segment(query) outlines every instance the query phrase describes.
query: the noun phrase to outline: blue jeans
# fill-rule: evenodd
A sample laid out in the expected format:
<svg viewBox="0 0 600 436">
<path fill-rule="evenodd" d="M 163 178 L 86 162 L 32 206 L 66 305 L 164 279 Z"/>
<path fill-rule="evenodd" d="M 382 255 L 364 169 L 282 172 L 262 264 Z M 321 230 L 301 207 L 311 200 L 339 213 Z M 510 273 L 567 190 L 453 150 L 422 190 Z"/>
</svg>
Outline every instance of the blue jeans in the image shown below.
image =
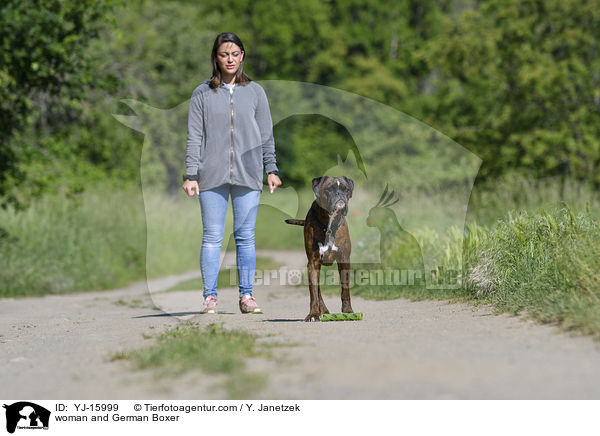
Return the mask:
<svg viewBox="0 0 600 436">
<path fill-rule="evenodd" d="M 236 258 L 240 297 L 246 294 L 252 294 L 256 261 L 255 252 L 255 239 L 254 234 L 257 212 L 261 191 L 239 186 L 224 184 L 213 189 L 199 192 L 199 198 L 201 207 L 203 226 L 203 232 L 200 262 L 204 288 L 204 298 L 210 295 L 217 296 L 217 282 L 220 264 L 220 251 L 222 243 L 229 195 L 231 194 L 234 223 L 234 236 L 236 244 Z"/>
</svg>

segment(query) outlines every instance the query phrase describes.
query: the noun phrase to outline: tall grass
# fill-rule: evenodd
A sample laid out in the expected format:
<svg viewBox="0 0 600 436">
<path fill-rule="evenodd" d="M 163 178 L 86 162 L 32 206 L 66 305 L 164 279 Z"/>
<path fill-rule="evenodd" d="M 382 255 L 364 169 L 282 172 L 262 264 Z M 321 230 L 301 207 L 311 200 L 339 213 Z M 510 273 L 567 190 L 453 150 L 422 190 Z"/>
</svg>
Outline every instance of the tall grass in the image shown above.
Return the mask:
<svg viewBox="0 0 600 436">
<path fill-rule="evenodd" d="M 147 193 L 144 198 L 138 187 L 127 187 L 120 191 L 104 186 L 95 186 L 76 197 L 49 195 L 39 198 L 26 210 L 0 209 L 0 297 L 30 296 L 116 288 L 137 280 L 185 272 L 199 268 L 199 258 L 202 233 L 200 210 L 197 198 L 186 198 L 183 194 L 175 197 L 160 193 Z M 285 224 L 283 213 L 267 206 L 259 208 L 256 232 L 256 248 L 303 248 L 302 236 L 297 227 Z M 230 250 L 235 248 L 234 240 L 223 240 Z M 275 247 L 273 241 L 279 241 Z"/>
<path fill-rule="evenodd" d="M 472 195 L 465 227 L 461 229 L 452 226 L 440 231 L 424 216 L 422 226 L 412 231 L 412 235 L 419 241 L 421 249 L 428 254 L 429 265 L 445 271 L 451 270 L 458 271 L 463 286 L 457 289 L 444 288 L 440 289 L 428 288 L 422 283 L 397 285 L 387 282 L 380 284 L 353 284 L 351 294 L 373 299 L 408 298 L 414 300 L 437 298 L 492 304 L 498 312 L 521 313 L 541 322 L 555 324 L 566 330 L 600 337 L 600 225 L 598 220 L 600 203 L 597 192 L 589 185 L 556 179 L 532 180 L 517 176 L 497 180 L 493 186 L 478 190 Z M 407 256 L 401 243 L 388 244 L 389 252 L 383 253 L 389 265 L 400 265 Z M 331 294 L 340 294 L 340 285 L 336 283 L 322 283 L 322 291 Z M 353 265 L 353 268 L 382 269 L 382 264 Z M 322 276 L 329 276 L 337 267 L 323 267 Z"/>
<path fill-rule="evenodd" d="M 566 329 L 600 336 L 600 225 L 597 218 L 586 211 L 575 213 L 567 204 L 562 208 L 547 212 L 543 210 L 534 214 L 523 212 L 509 216 L 497 224 L 496 228 L 479 239 L 478 243 L 467 248 L 470 252 L 465 285 L 475 299 L 492 304 L 500 311 L 518 314 L 523 311 L 536 320 L 547 323 L 555 323 Z"/>
<path fill-rule="evenodd" d="M 144 216 L 139 194 L 134 189 L 108 193 L 100 189 L 91 189 L 80 197 L 69 199 L 59 196 L 46 196 L 38 199 L 25 211 L 10 209 L 0 211 L 0 296 L 4 297 L 60 293 L 117 287 L 144 276 Z"/>
</svg>

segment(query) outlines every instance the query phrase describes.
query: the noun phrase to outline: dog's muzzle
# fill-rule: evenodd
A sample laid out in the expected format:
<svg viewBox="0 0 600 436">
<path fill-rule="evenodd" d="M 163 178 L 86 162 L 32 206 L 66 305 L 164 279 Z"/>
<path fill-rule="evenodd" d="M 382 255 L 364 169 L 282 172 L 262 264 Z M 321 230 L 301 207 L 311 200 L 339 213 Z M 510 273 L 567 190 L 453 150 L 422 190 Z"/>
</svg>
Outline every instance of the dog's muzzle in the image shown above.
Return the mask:
<svg viewBox="0 0 600 436">
<path fill-rule="evenodd" d="M 331 202 L 329 204 L 329 211 L 330 216 L 333 215 L 340 215 L 345 216 L 347 212 L 348 207 L 346 199 L 345 199 L 340 195 Z"/>
</svg>

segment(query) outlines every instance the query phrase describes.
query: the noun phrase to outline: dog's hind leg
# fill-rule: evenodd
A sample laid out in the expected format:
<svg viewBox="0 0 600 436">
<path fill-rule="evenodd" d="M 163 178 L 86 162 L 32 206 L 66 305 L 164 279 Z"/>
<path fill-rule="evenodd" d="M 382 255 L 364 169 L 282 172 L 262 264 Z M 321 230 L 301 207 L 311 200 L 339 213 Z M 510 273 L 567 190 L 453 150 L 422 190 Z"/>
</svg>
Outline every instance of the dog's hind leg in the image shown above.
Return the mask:
<svg viewBox="0 0 600 436">
<path fill-rule="evenodd" d="M 340 277 L 340 281 L 342 290 L 341 292 L 342 308 L 342 313 L 353 313 L 353 310 L 351 306 L 350 292 L 349 287 L 351 268 L 350 263 L 343 263 L 337 262 Z"/>
</svg>

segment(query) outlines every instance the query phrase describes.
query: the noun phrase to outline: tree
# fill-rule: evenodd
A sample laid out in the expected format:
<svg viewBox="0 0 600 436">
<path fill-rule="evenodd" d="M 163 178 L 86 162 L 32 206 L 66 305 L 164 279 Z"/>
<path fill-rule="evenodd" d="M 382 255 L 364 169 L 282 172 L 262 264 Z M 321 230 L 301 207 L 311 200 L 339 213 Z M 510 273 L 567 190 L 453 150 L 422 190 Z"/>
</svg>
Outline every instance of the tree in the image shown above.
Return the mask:
<svg viewBox="0 0 600 436">
<path fill-rule="evenodd" d="M 463 11 L 450 33 L 432 42 L 430 46 L 431 62 L 439 71 L 436 100 L 432 105 L 428 120 L 484 159 L 481 175 L 488 178 L 516 168 L 531 172 L 538 176 L 556 175 L 571 176 L 600 183 L 600 174 L 597 170 L 600 158 L 600 59 L 598 55 L 600 14 L 597 2 L 585 0 L 509 0 L 501 2 L 486 0 L 477 3 L 475 9 Z"/>
<path fill-rule="evenodd" d="M 21 132 L 31 123 L 34 101 L 56 103 L 81 98 L 87 88 L 104 85 L 107 78 L 94 76 L 94 66 L 86 50 L 89 42 L 96 37 L 108 18 L 110 11 L 118 0 L 5 0 L 0 7 L 0 40 L 2 44 L 0 55 L 0 195 L 5 195 L 11 186 L 20 182 L 26 176 L 21 169 L 19 160 L 24 154 L 13 141 L 16 132 Z M 69 109 L 61 105 L 46 105 L 50 111 L 42 114 L 44 128 L 46 121 L 70 116 Z"/>
</svg>

